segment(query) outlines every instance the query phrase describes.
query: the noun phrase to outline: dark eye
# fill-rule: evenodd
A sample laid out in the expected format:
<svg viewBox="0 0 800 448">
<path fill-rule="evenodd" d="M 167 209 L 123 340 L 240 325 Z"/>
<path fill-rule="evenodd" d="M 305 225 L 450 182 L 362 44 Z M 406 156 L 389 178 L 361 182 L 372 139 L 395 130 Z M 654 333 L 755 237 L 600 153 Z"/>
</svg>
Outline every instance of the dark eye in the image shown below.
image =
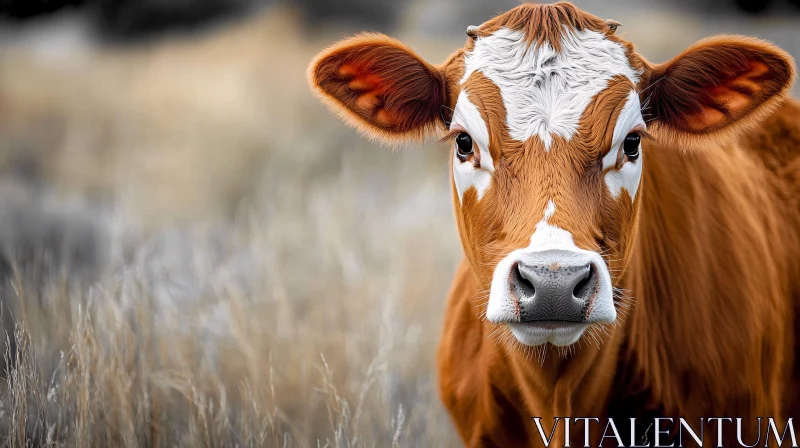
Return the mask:
<svg viewBox="0 0 800 448">
<path fill-rule="evenodd" d="M 623 150 L 629 160 L 634 161 L 638 158 L 640 145 L 641 137 L 638 133 L 629 133 L 625 138 L 623 145 Z"/>
<path fill-rule="evenodd" d="M 462 132 L 457 135 L 456 140 L 456 144 L 458 152 L 458 156 L 461 158 L 464 158 L 473 152 L 473 143 L 472 139 L 468 133 Z"/>
</svg>

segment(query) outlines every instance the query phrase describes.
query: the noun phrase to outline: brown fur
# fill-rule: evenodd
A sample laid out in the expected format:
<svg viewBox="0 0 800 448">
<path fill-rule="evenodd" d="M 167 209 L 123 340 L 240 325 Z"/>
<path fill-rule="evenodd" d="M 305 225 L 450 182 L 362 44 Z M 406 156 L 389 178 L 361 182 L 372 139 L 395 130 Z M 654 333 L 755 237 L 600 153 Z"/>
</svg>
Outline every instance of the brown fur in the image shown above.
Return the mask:
<svg viewBox="0 0 800 448">
<path fill-rule="evenodd" d="M 781 400 L 793 378 L 788 370 L 792 363 L 794 311 L 797 290 L 798 208 L 784 197 L 786 191 L 798 192 L 797 183 L 787 183 L 766 167 L 761 149 L 744 142 L 676 158 L 669 147 L 648 148 L 641 222 L 627 282 L 637 302 L 626 330 L 632 367 L 647 380 L 649 389 L 670 414 L 690 418 L 725 415 L 753 418 L 757 416 L 797 416 L 800 409 L 782 406 Z M 789 131 L 795 135 L 782 143 L 794 149 L 789 161 L 797 163 L 800 150 L 800 134 L 797 121 L 785 129 L 758 129 L 757 134 Z M 798 104 L 791 102 L 777 114 L 797 113 Z"/>
<path fill-rule="evenodd" d="M 559 2 L 551 5 L 523 4 L 484 23 L 477 31 L 477 36 L 487 36 L 504 27 L 525 32 L 530 44 L 535 45 L 547 44 L 559 52 L 561 48 L 561 39 L 567 29 L 578 30 L 588 29 L 612 35 L 614 31 L 606 21 L 580 10 L 570 3 L 566 2 Z"/>
<path fill-rule="evenodd" d="M 453 201 L 465 258 L 453 281 L 438 359 L 441 396 L 467 446 L 538 446 L 539 438 L 530 416 L 540 416 L 548 429 L 556 417 L 636 415 L 652 412 L 690 419 L 719 416 L 783 418 L 800 414 L 800 370 L 794 348 L 800 329 L 794 323 L 799 302 L 800 207 L 800 106 L 784 97 L 794 77 L 793 61 L 784 51 L 756 39 L 726 36 L 701 41 L 665 64 L 653 65 L 634 52 L 632 45 L 617 38 L 608 23 L 566 4 L 521 6 L 482 25 L 476 33 L 484 37 L 502 26 L 526 31 L 531 45 L 549 44 L 556 49 L 565 29 L 592 29 L 624 47 L 632 67 L 643 72 L 638 87 L 623 77 L 614 78 L 584 111 L 577 134 L 568 141 L 556 136 L 548 152 L 536 137 L 521 143 L 510 138 L 500 89 L 478 71 L 463 84 L 487 124 L 495 170 L 491 186 L 479 201 L 475 188 L 466 190 L 461 201 L 453 184 Z M 491 325 L 483 319 L 494 266 L 512 250 L 526 246 L 550 197 L 558 206 L 549 223 L 570 232 L 577 246 L 603 254 L 615 286 L 629 291 L 614 297 L 620 319 L 612 326 L 591 326 L 576 347 L 522 347 L 504 326 Z M 329 48 L 314 60 L 308 72 L 313 88 L 352 125 L 389 143 L 422 136 L 449 118 L 461 88 L 464 52 L 472 51 L 473 39 L 438 67 L 430 66 L 397 42 L 377 35 L 364 35 Z M 643 142 L 644 173 L 634 202 L 626 189 L 615 199 L 604 186 L 601 160 L 610 150 L 613 126 L 632 87 L 638 90 L 655 139 Z M 573 425 L 574 442 L 582 440 L 583 428 Z M 556 432 L 554 446 L 564 445 L 562 430 Z"/>
</svg>

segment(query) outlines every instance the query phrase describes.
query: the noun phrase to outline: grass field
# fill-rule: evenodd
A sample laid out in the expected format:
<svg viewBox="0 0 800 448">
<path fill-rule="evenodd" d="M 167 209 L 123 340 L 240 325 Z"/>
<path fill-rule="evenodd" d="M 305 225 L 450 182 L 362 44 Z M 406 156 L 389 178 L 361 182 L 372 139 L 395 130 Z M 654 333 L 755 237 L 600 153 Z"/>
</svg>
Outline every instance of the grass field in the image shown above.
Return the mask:
<svg viewBox="0 0 800 448">
<path fill-rule="evenodd" d="M 389 154 L 342 125 L 310 95 L 303 76 L 310 57 L 337 37 L 336 32 L 310 37 L 300 34 L 291 13 L 275 10 L 234 26 L 125 49 L 75 44 L 61 36 L 57 52 L 52 41 L 32 41 L 0 48 L 0 237 L 5 263 L 0 267 L 3 321 L 8 337 L 7 370 L 0 385 L 0 435 L 5 446 L 27 446 L 455 446 L 459 442 L 437 395 L 434 365 L 446 291 L 462 254 L 451 212 L 447 150 L 436 144 Z M 668 18 L 670 24 L 629 20 L 631 34 L 658 58 L 691 42 L 704 29 L 696 22 Z M 430 61 L 442 61 L 464 38 L 426 40 L 410 32 L 409 43 Z M 652 30 L 672 30 L 674 40 L 654 39 Z"/>
<path fill-rule="evenodd" d="M 173 39 L 146 48 L 81 50 L 66 58 L 9 50 L 0 81 L 4 173 L 18 180 L 6 196 L 7 207 L 27 212 L 24 224 L 7 216 L 6 222 L 23 229 L 6 238 L 12 247 L 24 237 L 32 242 L 8 273 L 5 308 L 19 325 L 9 336 L 17 341 L 0 401 L 0 422 L 7 445 L 173 446 L 327 446 L 450 445 L 456 440 L 437 396 L 432 369 L 445 292 L 461 253 L 450 212 L 445 150 L 405 151 L 390 157 L 344 127 L 308 94 L 304 76 L 305 64 L 327 41 L 306 40 L 292 29 L 290 16 L 274 13 L 241 26 L 192 39 Z M 54 248 L 40 243 L 49 230 L 30 229 L 31 223 L 49 222 L 78 235 L 57 249 L 58 259 L 43 257 Z M 98 246 L 82 256 L 75 255 L 88 244 Z"/>
</svg>

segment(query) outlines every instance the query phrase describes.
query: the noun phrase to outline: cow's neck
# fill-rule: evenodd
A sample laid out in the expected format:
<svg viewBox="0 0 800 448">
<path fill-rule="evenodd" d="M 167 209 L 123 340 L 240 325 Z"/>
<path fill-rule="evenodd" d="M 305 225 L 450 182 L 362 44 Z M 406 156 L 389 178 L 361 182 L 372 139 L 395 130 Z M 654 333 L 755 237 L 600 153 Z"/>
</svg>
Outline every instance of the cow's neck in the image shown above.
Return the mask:
<svg viewBox="0 0 800 448">
<path fill-rule="evenodd" d="M 581 343 L 570 349 L 569 355 L 563 356 L 557 347 L 548 344 L 544 351 L 544 360 L 541 362 L 541 350 L 520 348 L 517 344 L 483 344 L 490 350 L 496 351 L 496 356 L 506 358 L 507 372 L 489 372 L 493 384 L 504 384 L 503 375 L 510 375 L 513 379 L 513 385 L 522 395 L 522 402 L 529 417 L 542 417 L 546 428 L 550 428 L 554 417 L 604 417 L 603 410 L 608 400 L 618 358 L 621 331 L 612 330 L 610 334 L 602 337 L 597 344 L 593 338 L 586 335 Z"/>
<path fill-rule="evenodd" d="M 737 388 L 742 382 L 720 381 L 721 373 L 741 369 L 742 360 L 761 366 L 758 356 L 778 349 L 771 346 L 778 338 L 763 342 L 751 338 L 756 328 L 783 327 L 779 320 L 792 318 L 782 298 L 794 293 L 788 280 L 798 276 L 798 264 L 794 255 L 800 248 L 797 222 L 775 217 L 793 216 L 797 191 L 774 180 L 776 176 L 767 170 L 779 171 L 791 161 L 781 159 L 799 141 L 790 141 L 781 121 L 773 117 L 768 127 L 754 130 L 751 136 L 758 144 L 748 146 L 746 142 L 687 155 L 674 148 L 646 146 L 639 228 L 625 285 L 635 301 L 625 329 L 625 356 L 635 377 L 644 381 L 639 387 L 649 391 L 652 400 L 671 414 L 686 417 L 713 415 L 727 404 L 724 400 L 714 401 L 715 397 L 744 396 L 749 392 Z M 758 309 L 774 310 L 762 317 L 743 306 L 750 295 L 758 297 Z M 741 416 L 761 408 L 760 398 L 749 398 Z M 781 135 L 783 147 L 769 137 L 769 133 Z M 695 356 L 700 347 L 703 357 Z M 755 261 L 760 269 L 751 269 Z"/>
</svg>

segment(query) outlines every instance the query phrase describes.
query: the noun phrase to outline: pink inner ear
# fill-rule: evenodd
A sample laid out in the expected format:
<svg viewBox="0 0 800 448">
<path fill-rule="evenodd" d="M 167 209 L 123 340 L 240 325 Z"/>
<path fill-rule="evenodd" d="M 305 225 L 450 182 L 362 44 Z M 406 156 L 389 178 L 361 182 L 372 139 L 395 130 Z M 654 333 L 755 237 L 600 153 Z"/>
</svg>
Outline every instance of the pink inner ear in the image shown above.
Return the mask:
<svg viewBox="0 0 800 448">
<path fill-rule="evenodd" d="M 337 69 L 337 74 L 345 80 L 347 88 L 354 96 L 352 104 L 352 107 L 363 116 L 371 117 L 379 126 L 388 127 L 395 126 L 398 122 L 396 116 L 385 109 L 383 95 L 385 94 L 386 88 L 380 77 L 372 73 L 365 67 L 360 67 L 355 64 L 350 63 L 348 64 L 343 64 Z"/>
<path fill-rule="evenodd" d="M 355 91 L 366 91 L 374 89 L 380 85 L 381 81 L 378 77 L 352 64 L 342 64 L 337 71 L 342 78 L 349 78 L 348 87 Z"/>
<path fill-rule="evenodd" d="M 726 123 L 727 119 L 726 115 L 717 109 L 706 107 L 700 112 L 688 116 L 686 121 L 690 130 L 696 132 L 701 132 L 724 125 Z"/>
<path fill-rule="evenodd" d="M 769 68 L 761 62 L 753 61 L 749 64 L 750 70 L 742 73 L 707 91 L 707 100 L 700 111 L 687 117 L 687 124 L 692 131 L 700 132 L 715 128 L 721 127 L 751 110 L 755 105 L 756 100 L 763 91 L 757 80 L 769 72 Z"/>
</svg>

